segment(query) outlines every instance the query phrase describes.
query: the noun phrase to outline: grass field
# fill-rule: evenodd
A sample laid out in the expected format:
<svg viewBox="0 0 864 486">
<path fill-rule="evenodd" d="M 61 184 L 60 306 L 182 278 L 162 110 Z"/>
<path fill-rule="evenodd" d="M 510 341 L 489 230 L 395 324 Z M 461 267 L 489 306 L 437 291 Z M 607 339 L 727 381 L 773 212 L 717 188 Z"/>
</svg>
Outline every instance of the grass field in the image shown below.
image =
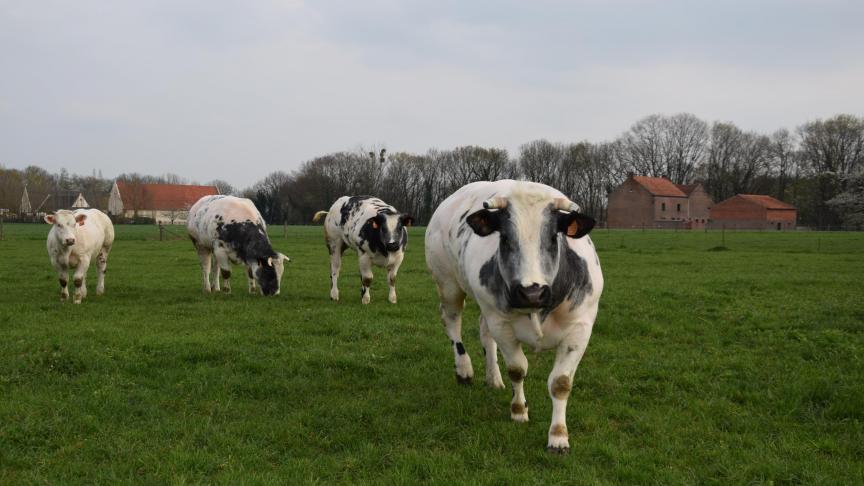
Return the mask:
<svg viewBox="0 0 864 486">
<path fill-rule="evenodd" d="M 233 295 L 202 295 L 197 257 L 188 240 L 157 241 L 154 227 L 121 226 L 109 263 L 105 297 L 95 296 L 95 268 L 91 268 L 90 295 L 83 305 L 60 304 L 58 284 L 44 248 L 48 225 L 5 225 L 6 241 L 0 241 L 0 483 L 155 482 L 413 482 L 528 483 L 864 483 L 864 233 L 726 233 L 723 252 L 720 233 L 594 231 L 607 285 L 592 341 L 576 375 L 568 410 L 571 450 L 568 456 L 548 455 L 544 450 L 551 406 L 544 387 L 553 355 L 530 353 L 526 389 L 532 421 L 522 425 L 509 422 L 510 391 L 456 385 L 451 350 L 437 315 L 437 298 L 424 264 L 421 228 L 413 228 L 399 282 L 399 304 L 387 303 L 385 275 L 377 270 L 371 305 L 361 306 L 355 256 L 343 265 L 341 303 L 328 301 L 328 259 L 318 227 L 272 228 L 274 246 L 291 257 L 280 297 L 268 298 L 246 295 L 244 279 L 235 279 Z M 484 376 L 475 304 L 468 305 L 463 333 L 478 377 Z"/>
</svg>

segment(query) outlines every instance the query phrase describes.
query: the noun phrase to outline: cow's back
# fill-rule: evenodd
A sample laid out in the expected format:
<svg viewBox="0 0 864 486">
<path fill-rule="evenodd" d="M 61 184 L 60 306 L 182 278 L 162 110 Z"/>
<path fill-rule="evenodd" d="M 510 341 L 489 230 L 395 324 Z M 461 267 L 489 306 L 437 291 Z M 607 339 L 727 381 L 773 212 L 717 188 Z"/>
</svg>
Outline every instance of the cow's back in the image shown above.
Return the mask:
<svg viewBox="0 0 864 486">
<path fill-rule="evenodd" d="M 266 230 L 266 224 L 252 201 L 248 199 L 222 195 L 203 196 L 190 209 L 187 225 L 188 234 L 195 240 L 197 244 L 212 248 L 213 242 L 219 238 L 218 230 L 219 226 L 234 223 L 240 223 L 248 221 L 260 226 Z"/>
</svg>

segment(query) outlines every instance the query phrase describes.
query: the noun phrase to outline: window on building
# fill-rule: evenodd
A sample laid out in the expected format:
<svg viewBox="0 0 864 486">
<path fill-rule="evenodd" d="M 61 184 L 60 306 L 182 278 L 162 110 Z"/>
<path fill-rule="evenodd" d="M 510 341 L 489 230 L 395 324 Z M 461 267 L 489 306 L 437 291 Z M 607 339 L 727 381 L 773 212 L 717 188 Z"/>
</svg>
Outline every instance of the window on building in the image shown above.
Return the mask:
<svg viewBox="0 0 864 486">
<path fill-rule="evenodd" d="M 679 204 L 681 203 L 677 204 L 677 212 L 680 212 L 681 210 L 681 204 Z"/>
<path fill-rule="evenodd" d="M 665 211 L 666 210 L 666 206 L 665 202 L 663 203 L 661 203 L 661 211 Z"/>
</svg>

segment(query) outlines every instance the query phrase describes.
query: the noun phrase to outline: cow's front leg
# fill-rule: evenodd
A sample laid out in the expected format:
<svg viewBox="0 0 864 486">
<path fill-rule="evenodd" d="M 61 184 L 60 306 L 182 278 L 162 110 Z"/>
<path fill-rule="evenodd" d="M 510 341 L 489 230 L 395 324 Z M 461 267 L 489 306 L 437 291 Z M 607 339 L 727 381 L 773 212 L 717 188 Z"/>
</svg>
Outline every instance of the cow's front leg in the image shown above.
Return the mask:
<svg viewBox="0 0 864 486">
<path fill-rule="evenodd" d="M 486 316 L 486 322 L 490 332 L 500 347 L 507 369 L 508 375 L 511 380 L 513 388 L 512 400 L 510 405 L 511 419 L 517 422 L 525 422 L 529 421 L 528 412 L 528 404 L 524 392 L 524 380 L 527 375 L 528 361 L 522 349 L 521 343 L 517 340 L 510 324 L 495 317 Z"/>
<path fill-rule="evenodd" d="M 498 366 L 497 357 L 497 345 L 489 330 L 486 320 L 481 313 L 479 321 L 480 339 L 484 349 L 485 359 L 485 364 L 486 382 L 489 387 L 497 389 L 505 389 L 500 370 Z"/>
<path fill-rule="evenodd" d="M 89 268 L 90 260 L 91 259 L 89 255 L 86 255 L 79 257 L 79 262 L 73 275 L 73 283 L 75 287 L 73 298 L 73 303 L 80 304 L 87 294 L 86 283 L 86 274 Z"/>
<path fill-rule="evenodd" d="M 552 402 L 552 418 L 548 434 L 547 450 L 552 453 L 569 453 L 569 437 L 566 422 L 566 413 L 567 403 L 572 387 L 572 383 L 575 372 L 588 344 L 592 327 L 590 323 L 579 322 L 574 325 L 573 330 L 559 345 L 556 351 L 555 363 L 547 381 L 547 386 Z"/>
<path fill-rule="evenodd" d="M 69 296 L 68 286 L 69 282 L 69 270 L 68 266 L 64 265 L 57 265 L 55 268 L 58 273 L 58 279 L 61 289 L 60 293 L 60 297 L 61 301 L 67 300 Z"/>
<path fill-rule="evenodd" d="M 373 265 L 371 256 L 365 252 L 361 252 L 359 256 L 359 265 L 361 277 L 361 302 L 364 304 L 368 304 L 371 299 L 371 294 L 370 289 L 373 278 Z"/>
<path fill-rule="evenodd" d="M 398 271 L 404 257 L 404 254 L 400 252 L 398 256 L 393 264 L 387 267 L 388 275 L 388 281 L 389 293 L 388 298 L 389 302 L 394 304 L 397 303 L 396 282 Z"/>
<path fill-rule="evenodd" d="M 253 271 L 251 266 L 247 264 L 246 266 L 246 270 L 248 282 L 248 290 L 251 295 L 257 292 L 257 284 L 255 280 Z"/>
</svg>

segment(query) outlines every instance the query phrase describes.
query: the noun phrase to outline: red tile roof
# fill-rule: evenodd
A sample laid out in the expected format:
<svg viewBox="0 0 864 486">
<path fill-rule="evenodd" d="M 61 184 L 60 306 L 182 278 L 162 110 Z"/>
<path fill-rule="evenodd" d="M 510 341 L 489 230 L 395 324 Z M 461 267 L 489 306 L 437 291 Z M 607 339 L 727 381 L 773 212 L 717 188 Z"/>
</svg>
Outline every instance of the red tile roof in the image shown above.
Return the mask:
<svg viewBox="0 0 864 486">
<path fill-rule="evenodd" d="M 214 186 L 159 184 L 129 184 L 123 181 L 118 181 L 117 185 L 124 203 L 127 209 L 158 210 L 187 210 L 204 195 L 218 195 L 218 189 Z M 135 204 L 138 208 L 131 208 Z"/>
<path fill-rule="evenodd" d="M 633 176 L 633 180 L 638 183 L 655 196 L 680 197 L 686 198 L 688 194 L 686 194 L 668 179 L 661 177 Z"/>
<path fill-rule="evenodd" d="M 755 203 L 768 209 L 783 209 L 792 210 L 796 209 L 795 207 L 770 196 L 763 195 L 739 194 L 736 196 L 743 198 L 748 201 Z"/>
<path fill-rule="evenodd" d="M 675 184 L 676 187 L 683 192 L 688 196 L 701 184 L 696 183 L 698 184 Z"/>
</svg>

